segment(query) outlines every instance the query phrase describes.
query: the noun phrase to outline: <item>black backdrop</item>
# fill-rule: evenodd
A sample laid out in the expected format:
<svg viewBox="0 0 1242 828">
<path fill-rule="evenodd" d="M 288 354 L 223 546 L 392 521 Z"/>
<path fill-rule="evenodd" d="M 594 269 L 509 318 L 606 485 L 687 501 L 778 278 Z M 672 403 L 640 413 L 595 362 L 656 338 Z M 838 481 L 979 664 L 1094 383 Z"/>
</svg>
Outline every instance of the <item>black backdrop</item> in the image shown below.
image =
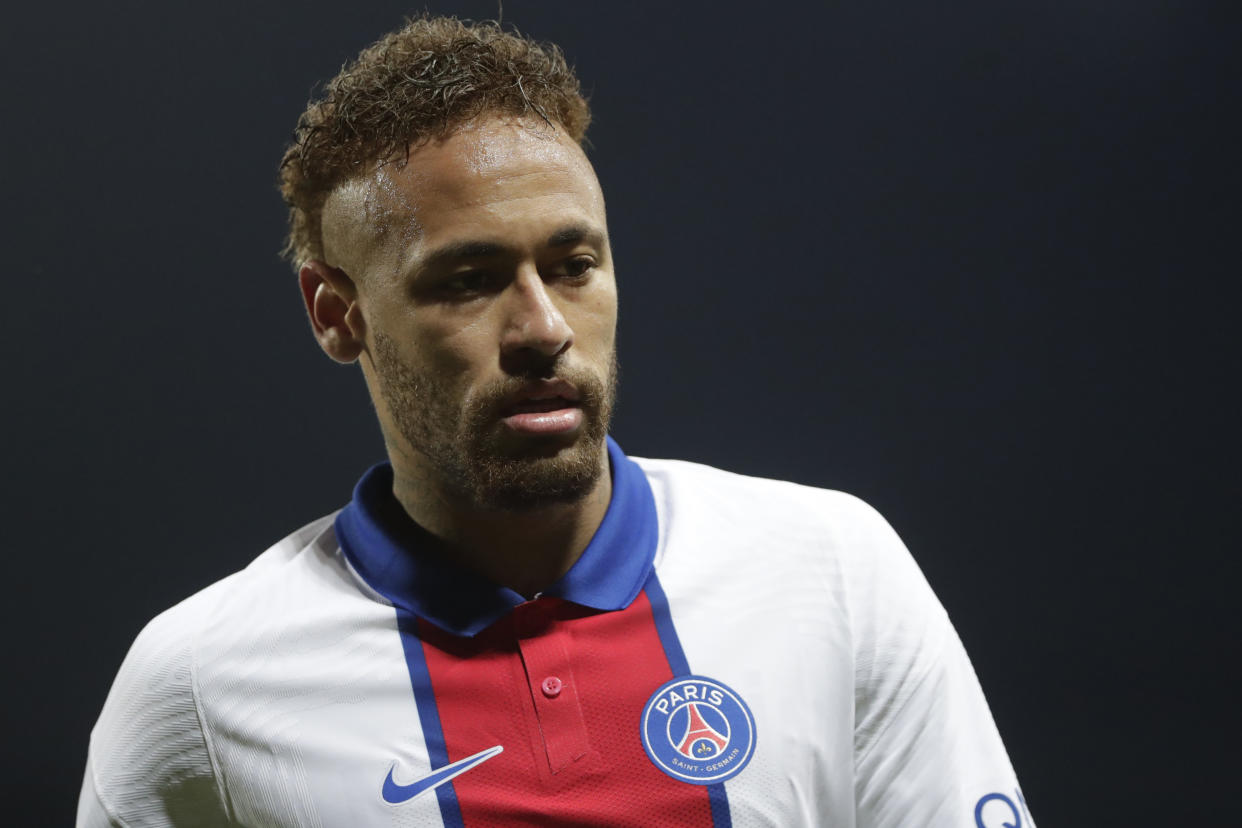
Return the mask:
<svg viewBox="0 0 1242 828">
<path fill-rule="evenodd" d="M 1044 826 L 1190 824 L 1236 793 L 1233 623 L 1238 519 L 1236 471 L 1239 83 L 1236 22 L 1222 4 L 1087 0 L 927 3 L 605 4 L 508 0 L 504 19 L 563 46 L 593 95 L 592 155 L 607 195 L 621 291 L 622 396 L 614 433 L 631 454 L 677 457 L 854 492 L 877 506 L 903 535 L 957 624 L 978 671 L 1035 815 Z M 310 339 L 293 277 L 278 259 L 284 213 L 273 186 L 276 160 L 312 87 L 416 6 L 375 3 L 46 3 L 4 13 L 2 128 L 5 397 L 5 796 L 5 824 L 68 824 L 75 804 L 89 730 L 131 638 L 159 610 L 243 565 L 274 539 L 345 502 L 354 478 L 383 451 L 359 375 L 326 361 Z M 432 4 L 474 19 L 495 16 L 493 2 Z"/>
</svg>

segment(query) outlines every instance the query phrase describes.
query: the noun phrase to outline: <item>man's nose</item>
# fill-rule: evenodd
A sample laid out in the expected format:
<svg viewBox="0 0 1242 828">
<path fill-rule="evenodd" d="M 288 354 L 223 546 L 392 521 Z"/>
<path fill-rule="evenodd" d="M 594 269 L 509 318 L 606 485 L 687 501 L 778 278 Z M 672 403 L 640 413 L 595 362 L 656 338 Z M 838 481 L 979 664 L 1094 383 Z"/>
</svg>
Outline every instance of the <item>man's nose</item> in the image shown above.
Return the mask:
<svg viewBox="0 0 1242 828">
<path fill-rule="evenodd" d="M 511 357 L 533 357 L 554 358 L 567 350 L 573 345 L 573 332 L 547 285 L 534 267 L 521 269 L 506 292 L 506 322 L 501 344 L 502 353 Z"/>
</svg>

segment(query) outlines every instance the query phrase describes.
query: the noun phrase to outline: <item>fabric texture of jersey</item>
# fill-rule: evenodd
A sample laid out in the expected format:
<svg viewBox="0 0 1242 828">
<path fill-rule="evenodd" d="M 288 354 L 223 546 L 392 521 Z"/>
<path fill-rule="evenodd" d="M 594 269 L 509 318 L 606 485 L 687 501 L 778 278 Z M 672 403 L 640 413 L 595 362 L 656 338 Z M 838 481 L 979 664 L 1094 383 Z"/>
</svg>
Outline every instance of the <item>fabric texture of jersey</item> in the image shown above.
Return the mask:
<svg viewBox="0 0 1242 828">
<path fill-rule="evenodd" d="M 345 510 L 311 523 L 265 552 L 252 565 L 162 613 L 140 634 L 122 666 L 93 734 L 78 815 L 78 826 L 653 826 L 1030 827 L 1034 826 L 968 659 L 946 615 L 898 537 L 876 512 L 848 494 L 732 474 L 687 462 L 629 459 L 609 440 L 613 500 L 589 547 L 565 576 L 531 601 L 445 561 L 391 495 L 391 470 L 385 463 L 366 473 Z"/>
</svg>

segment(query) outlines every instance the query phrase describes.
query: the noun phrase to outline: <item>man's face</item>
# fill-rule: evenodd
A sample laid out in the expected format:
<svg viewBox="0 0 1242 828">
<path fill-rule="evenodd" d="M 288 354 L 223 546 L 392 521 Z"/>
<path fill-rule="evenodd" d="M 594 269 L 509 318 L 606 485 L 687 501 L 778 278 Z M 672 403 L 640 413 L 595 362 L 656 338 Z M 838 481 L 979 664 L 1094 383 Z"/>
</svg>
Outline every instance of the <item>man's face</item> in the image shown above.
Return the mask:
<svg viewBox="0 0 1242 828">
<path fill-rule="evenodd" d="M 363 367 L 395 464 L 445 496 L 487 508 L 521 509 L 577 500 L 591 491 L 605 465 L 603 443 L 615 395 L 616 295 L 602 193 L 590 164 L 576 143 L 541 121 L 493 118 L 471 123 L 445 140 L 419 147 L 404 166 L 384 165 L 373 178 L 340 188 L 325 207 L 325 251 L 331 264 L 342 266 L 354 280 L 365 328 Z"/>
</svg>

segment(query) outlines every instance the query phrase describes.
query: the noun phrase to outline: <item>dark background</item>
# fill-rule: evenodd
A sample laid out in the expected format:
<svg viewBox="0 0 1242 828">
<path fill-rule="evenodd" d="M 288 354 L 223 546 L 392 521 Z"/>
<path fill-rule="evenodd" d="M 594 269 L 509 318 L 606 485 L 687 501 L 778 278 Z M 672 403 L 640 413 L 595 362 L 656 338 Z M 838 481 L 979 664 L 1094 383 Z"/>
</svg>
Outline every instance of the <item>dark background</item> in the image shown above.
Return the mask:
<svg viewBox="0 0 1242 828">
<path fill-rule="evenodd" d="M 675 457 L 850 491 L 875 504 L 903 536 L 953 617 L 973 659 L 1035 816 L 1045 826 L 1184 825 L 1207 815 L 1236 813 L 1235 633 L 1239 212 L 1238 27 L 1228 4 L 1092 0 L 924 3 L 605 4 L 508 0 L 504 20 L 563 46 L 593 96 L 592 156 L 606 191 L 621 291 L 622 394 L 614 434 L 632 455 Z M 3 323 L 8 343 L 4 405 L 5 611 L 4 799 L 7 825 L 69 824 L 92 725 L 130 640 L 152 615 L 244 564 L 290 530 L 345 503 L 356 476 L 383 453 L 360 375 L 330 363 L 311 341 L 293 276 L 278 258 L 285 213 L 274 188 L 276 162 L 313 85 L 421 5 L 329 2 L 277 4 L 43 3 L 8 12 L 3 29 Z M 431 5 L 475 19 L 495 16 L 493 2 Z"/>
</svg>

